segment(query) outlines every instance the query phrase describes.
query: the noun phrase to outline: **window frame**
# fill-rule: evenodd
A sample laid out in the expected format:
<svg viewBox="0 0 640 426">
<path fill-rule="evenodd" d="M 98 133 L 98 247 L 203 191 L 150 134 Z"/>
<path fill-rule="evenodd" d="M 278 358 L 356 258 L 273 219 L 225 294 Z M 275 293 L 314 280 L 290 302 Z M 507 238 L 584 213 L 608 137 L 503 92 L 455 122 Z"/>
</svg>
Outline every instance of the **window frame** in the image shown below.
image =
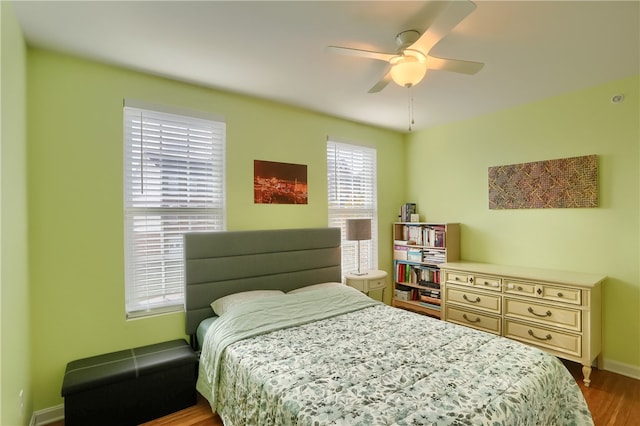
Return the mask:
<svg viewBox="0 0 640 426">
<path fill-rule="evenodd" d="M 226 229 L 226 125 L 222 118 L 208 114 L 149 104 L 139 101 L 125 100 L 123 107 L 123 210 L 124 221 L 125 312 L 128 319 L 184 310 L 184 270 L 182 236 L 185 232 L 222 231 Z"/>
<path fill-rule="evenodd" d="M 342 264 L 342 275 L 357 270 L 356 258 L 358 242 L 346 240 L 346 220 L 352 218 L 371 218 L 371 240 L 360 241 L 360 264 L 362 270 L 378 270 L 378 217 L 377 194 L 377 152 L 376 148 L 364 145 L 342 142 L 334 138 L 327 138 L 327 168 L 328 226 L 341 228 Z M 349 172 L 354 176 L 359 175 L 359 179 L 349 179 Z M 339 160 L 345 167 L 339 168 Z M 351 154 L 351 163 L 347 157 Z M 349 187 L 356 190 L 351 192 Z"/>
</svg>

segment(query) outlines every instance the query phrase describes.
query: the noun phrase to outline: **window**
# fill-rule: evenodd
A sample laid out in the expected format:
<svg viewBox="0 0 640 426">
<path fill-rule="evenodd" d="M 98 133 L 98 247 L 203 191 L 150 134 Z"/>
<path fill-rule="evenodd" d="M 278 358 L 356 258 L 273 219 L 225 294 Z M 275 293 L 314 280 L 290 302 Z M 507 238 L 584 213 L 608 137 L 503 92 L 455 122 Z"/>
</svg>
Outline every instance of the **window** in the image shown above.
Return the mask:
<svg viewBox="0 0 640 426">
<path fill-rule="evenodd" d="M 341 227 L 342 241 L 342 257 L 343 273 L 357 269 L 357 241 L 346 241 L 346 219 L 353 218 L 368 218 L 372 219 L 371 240 L 360 242 L 360 263 L 362 269 L 377 269 L 377 249 L 378 245 L 377 224 L 377 199 L 376 152 L 374 148 L 327 141 L 327 152 L 329 227 Z"/>
<path fill-rule="evenodd" d="M 225 122 L 139 108 L 125 101 L 124 114 L 124 192 L 126 313 L 128 318 L 184 309 L 184 290 L 182 236 L 184 232 L 225 230 Z"/>
</svg>

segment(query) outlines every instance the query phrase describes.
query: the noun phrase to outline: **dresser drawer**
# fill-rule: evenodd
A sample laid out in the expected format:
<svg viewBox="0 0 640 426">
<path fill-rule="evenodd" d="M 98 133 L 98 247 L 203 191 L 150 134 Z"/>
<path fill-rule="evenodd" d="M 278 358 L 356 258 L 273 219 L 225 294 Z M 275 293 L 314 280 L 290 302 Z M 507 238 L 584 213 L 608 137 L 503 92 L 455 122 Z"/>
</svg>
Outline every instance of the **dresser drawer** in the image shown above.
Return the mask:
<svg viewBox="0 0 640 426">
<path fill-rule="evenodd" d="M 510 338 L 522 341 L 529 344 L 578 357 L 582 357 L 582 339 L 581 335 L 553 330 L 540 326 L 529 324 L 525 324 L 505 319 L 504 330 L 504 336 Z"/>
<path fill-rule="evenodd" d="M 581 311 L 579 310 L 561 307 L 557 307 L 544 305 L 525 300 L 511 299 L 505 296 L 504 305 L 504 314 L 508 317 L 518 318 L 539 323 L 545 325 L 554 326 L 579 332 L 582 329 L 581 324 Z"/>
<path fill-rule="evenodd" d="M 499 335 L 501 334 L 501 321 L 500 317 L 496 317 L 489 315 L 472 312 L 457 307 L 447 306 L 446 309 L 445 317 L 447 321 L 467 326 Z"/>
<path fill-rule="evenodd" d="M 475 287 L 490 290 L 497 291 L 501 291 L 501 285 L 502 281 L 500 278 L 485 276 L 476 275 L 469 278 L 470 282 L 472 282 Z"/>
<path fill-rule="evenodd" d="M 558 301 L 577 305 L 581 305 L 582 302 L 581 297 L 581 289 L 571 289 L 567 288 L 557 287 L 546 285 L 541 285 L 536 291 L 538 295 L 544 299 L 549 300 Z"/>
<path fill-rule="evenodd" d="M 535 284 L 520 281 L 510 280 L 505 280 L 505 284 L 504 289 L 505 293 L 521 295 L 528 296 L 536 296 L 536 291 L 535 293 L 536 288 Z"/>
<path fill-rule="evenodd" d="M 446 303 L 457 303 L 478 309 L 480 309 L 497 314 L 500 314 L 501 310 L 501 296 L 499 295 L 468 291 L 466 289 L 447 286 L 446 289 Z"/>
<path fill-rule="evenodd" d="M 464 273 L 458 272 L 445 271 L 445 281 L 457 284 L 469 285 L 471 284 L 469 281 L 470 276 L 469 275 Z"/>
</svg>

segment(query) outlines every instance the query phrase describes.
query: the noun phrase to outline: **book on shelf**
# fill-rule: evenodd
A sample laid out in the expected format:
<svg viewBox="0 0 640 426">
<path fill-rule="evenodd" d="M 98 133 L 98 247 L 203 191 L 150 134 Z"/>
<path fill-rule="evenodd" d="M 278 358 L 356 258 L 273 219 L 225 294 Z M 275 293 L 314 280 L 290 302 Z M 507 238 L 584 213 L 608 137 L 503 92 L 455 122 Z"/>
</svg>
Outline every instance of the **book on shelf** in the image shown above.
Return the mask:
<svg viewBox="0 0 640 426">
<path fill-rule="evenodd" d="M 437 269 L 422 267 L 421 270 L 421 275 L 420 273 L 418 284 L 428 286 L 430 285 L 428 283 L 440 284 L 440 271 Z M 439 288 L 439 284 L 437 287 Z"/>
<path fill-rule="evenodd" d="M 411 214 L 416 214 L 416 204 L 414 203 L 405 203 L 400 209 L 400 221 L 405 222 L 410 222 L 411 218 Z"/>
<path fill-rule="evenodd" d="M 421 227 L 416 226 L 412 226 L 406 225 L 405 227 L 407 230 L 408 240 L 413 242 L 413 244 L 422 246 L 423 244 L 423 235 L 421 231 Z"/>
<path fill-rule="evenodd" d="M 436 250 L 424 250 L 423 253 L 423 262 L 428 263 L 436 263 L 434 264 L 444 263 L 446 260 L 446 256 L 444 252 Z"/>
<path fill-rule="evenodd" d="M 442 248 L 446 247 L 446 240 L 445 242 L 446 233 L 444 229 L 435 229 L 434 232 L 433 246 Z"/>
<path fill-rule="evenodd" d="M 441 298 L 439 289 L 438 291 L 434 290 L 420 290 L 420 294 L 421 298 L 428 298 L 440 300 Z"/>
</svg>

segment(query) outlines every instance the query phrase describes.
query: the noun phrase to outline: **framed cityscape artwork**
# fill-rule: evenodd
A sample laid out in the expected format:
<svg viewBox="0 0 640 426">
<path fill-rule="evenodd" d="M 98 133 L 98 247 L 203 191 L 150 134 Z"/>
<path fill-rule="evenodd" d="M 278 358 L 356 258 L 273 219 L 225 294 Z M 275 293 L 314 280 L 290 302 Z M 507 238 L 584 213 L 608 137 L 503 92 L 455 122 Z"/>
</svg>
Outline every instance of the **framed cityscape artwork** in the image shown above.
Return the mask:
<svg viewBox="0 0 640 426">
<path fill-rule="evenodd" d="M 276 162 L 258 160 L 254 160 L 254 203 L 259 204 L 308 204 L 307 179 L 307 165 Z"/>
</svg>

